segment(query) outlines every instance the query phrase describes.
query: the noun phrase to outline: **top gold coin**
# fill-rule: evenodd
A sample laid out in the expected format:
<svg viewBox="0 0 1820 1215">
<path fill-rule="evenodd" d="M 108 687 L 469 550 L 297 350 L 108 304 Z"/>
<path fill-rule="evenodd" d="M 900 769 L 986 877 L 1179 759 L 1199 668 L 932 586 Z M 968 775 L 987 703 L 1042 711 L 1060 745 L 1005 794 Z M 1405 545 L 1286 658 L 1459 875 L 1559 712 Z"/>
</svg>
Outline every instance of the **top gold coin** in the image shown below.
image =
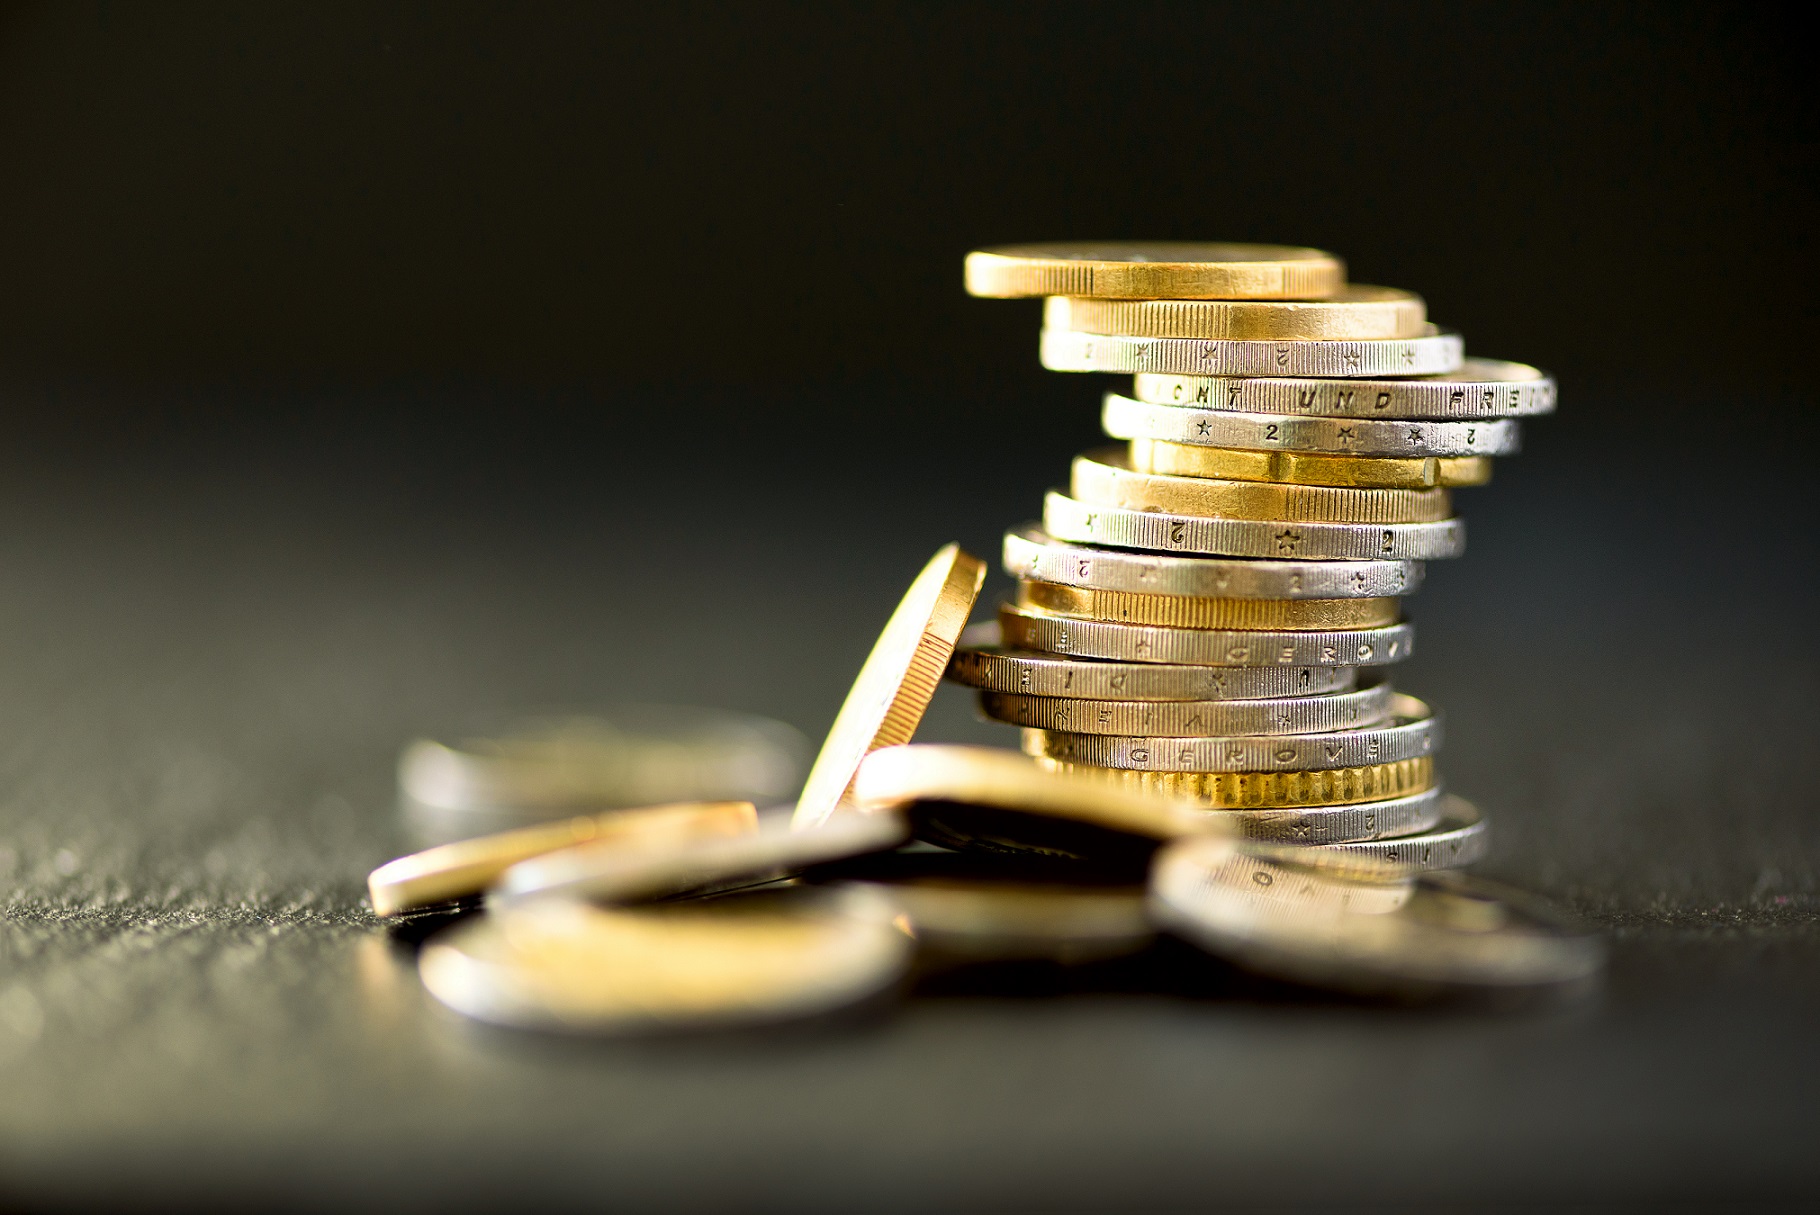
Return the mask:
<svg viewBox="0 0 1820 1215">
<path fill-rule="evenodd" d="M 974 297 L 1019 298 L 1057 295 L 1107 299 L 1319 300 L 1332 297 L 1346 286 L 1345 265 L 1337 256 L 1315 249 L 1283 246 L 1188 242 L 1059 242 L 1000 246 L 969 252 L 965 264 L 966 289 Z"/>
</svg>

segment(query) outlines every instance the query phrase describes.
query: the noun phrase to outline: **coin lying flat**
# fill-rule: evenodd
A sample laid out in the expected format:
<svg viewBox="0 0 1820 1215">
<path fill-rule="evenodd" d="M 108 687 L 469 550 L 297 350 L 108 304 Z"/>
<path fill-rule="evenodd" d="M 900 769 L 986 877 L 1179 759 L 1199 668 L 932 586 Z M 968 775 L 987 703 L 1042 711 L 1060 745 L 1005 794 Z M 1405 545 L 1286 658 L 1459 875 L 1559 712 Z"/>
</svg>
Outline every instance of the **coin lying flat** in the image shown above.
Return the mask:
<svg viewBox="0 0 1820 1215">
<path fill-rule="evenodd" d="M 1404 489 L 1312 486 L 1265 481 L 1231 480 L 1147 472 L 1134 468 L 1128 451 L 1108 447 L 1077 457 L 1072 464 L 1070 493 L 1076 500 L 1096 505 L 1197 516 L 1243 519 L 1372 524 L 1426 522 L 1448 519 L 1452 512 L 1450 495 L 1445 488 Z"/>
<path fill-rule="evenodd" d="M 1339 731 L 1375 724 L 1389 717 L 1393 693 L 1389 684 L 1379 682 L 1348 692 L 1257 700 L 1181 701 L 1091 700 L 988 691 L 980 693 L 981 712 L 995 720 L 1023 727 L 1078 733 L 1188 737 L 1211 735 L 1276 735 Z"/>
<path fill-rule="evenodd" d="M 1187 628 L 1220 629 L 1263 629 L 1297 631 L 1376 627 L 1396 623 L 1402 614 L 1398 598 L 1316 600 L 1229 599 L 1102 590 L 1020 579 L 1015 599 L 1018 605 L 1076 619 L 1113 621 Z"/>
<path fill-rule="evenodd" d="M 1425 793 L 1435 788 L 1434 759 L 1428 756 L 1360 767 L 1281 772 L 1177 772 L 1116 769 L 1038 757 L 1040 765 L 1070 772 L 1084 779 L 1095 779 L 1155 795 L 1189 799 L 1209 809 L 1244 811 L 1306 810 L 1389 802 Z M 1253 815 L 1243 821 L 1269 821 Z"/>
<path fill-rule="evenodd" d="M 1012 576 L 1059 584 L 1105 590 L 1219 598 L 1296 599 L 1376 598 L 1409 594 L 1419 587 L 1424 570 L 1419 562 L 1396 560 L 1315 561 L 1242 559 L 1152 554 L 1074 544 L 1054 538 L 1032 523 L 1005 533 L 1002 566 Z"/>
<path fill-rule="evenodd" d="M 1425 305 L 1419 296 L 1394 288 L 1349 284 L 1322 301 L 1266 301 L 1112 300 L 1056 295 L 1045 301 L 1044 324 L 1048 330 L 1135 337 L 1264 340 L 1379 339 L 1421 336 L 1427 321 Z"/>
<path fill-rule="evenodd" d="M 965 263 L 966 290 L 974 297 L 1015 298 L 1064 295 L 1105 298 L 1166 299 L 1324 299 L 1345 288 L 1345 265 L 1331 254 L 1313 249 L 1280 246 L 1199 242 L 1122 242 L 1063 242 L 998 246 L 968 253 Z"/>
<path fill-rule="evenodd" d="M 602 902 L 630 902 L 784 876 L 811 865 L 893 849 L 908 838 L 908 828 L 899 815 L 883 812 L 868 814 L 844 814 L 807 827 L 795 827 L 777 818 L 762 818 L 756 831 L 732 837 L 679 839 L 662 848 L 627 849 L 610 842 L 580 845 L 521 862 L 504 871 L 489 894 L 489 906 L 501 906 L 540 897 L 582 898 Z"/>
<path fill-rule="evenodd" d="M 1445 869 L 1462 867 L 1482 859 L 1490 845 L 1486 821 L 1475 806 L 1461 798 L 1450 795 L 1444 799 L 1440 821 L 1431 828 L 1403 838 L 1373 841 L 1357 841 L 1329 845 L 1337 851 L 1367 855 L 1415 869 Z"/>
<path fill-rule="evenodd" d="M 1158 856 L 1151 883 L 1153 914 L 1170 929 L 1215 954 L 1276 977 L 1373 994 L 1435 995 L 1466 991 L 1568 988 L 1592 980 L 1603 966 L 1603 950 L 1596 937 L 1561 920 L 1538 901 L 1485 881 L 1454 873 L 1415 874 L 1386 863 L 1341 874 L 1304 862 L 1318 852 L 1205 837 L 1172 844 Z"/>
<path fill-rule="evenodd" d="M 1200 737 L 1133 737 L 1025 729 L 1024 746 L 1028 754 L 1080 764 L 1145 771 L 1212 772 L 1260 772 L 1362 767 L 1433 755 L 1440 742 L 1440 721 L 1423 701 L 1398 693 L 1392 698 L 1390 718 L 1383 724 L 1342 731 L 1296 735 Z"/>
<path fill-rule="evenodd" d="M 391 861 L 371 872 L 368 887 L 375 914 L 386 917 L 409 909 L 480 894 L 511 865 L 567 847 L 588 843 L 632 850 L 666 847 L 678 841 L 746 834 L 757 830 L 756 808 L 748 801 L 675 804 L 576 817 L 444 845 Z"/>
<path fill-rule="evenodd" d="M 1464 359 L 1461 336 L 1429 325 L 1421 336 L 1389 339 L 1273 341 L 1232 339 L 1174 339 L 1097 335 L 1045 329 L 1040 335 L 1039 356 L 1043 367 L 1062 372 L 1169 373 L 1231 377 L 1274 376 L 1309 377 L 1370 377 L 1421 376 L 1454 372 Z"/>
<path fill-rule="evenodd" d="M 1103 399 L 1102 426 L 1107 434 L 1118 439 L 1151 439 L 1229 448 L 1296 451 L 1321 454 L 1410 458 L 1514 455 L 1520 448 L 1521 423 L 1510 418 L 1481 421 L 1384 420 L 1316 417 L 1214 410 L 1140 402 L 1114 393 Z"/>
<path fill-rule="evenodd" d="M 1348 692 L 1357 682 L 1356 667 L 1266 667 L 1232 668 L 1071 659 L 1043 653 L 1005 649 L 999 645 L 999 625 L 994 621 L 968 628 L 949 665 L 948 678 L 954 682 L 990 691 L 1109 700 L 1160 701 L 1235 701 Z"/>
<path fill-rule="evenodd" d="M 1489 457 L 1435 457 L 1413 458 L 1339 456 L 1287 451 L 1213 447 L 1148 439 L 1133 439 L 1128 444 L 1127 459 L 1132 470 L 1174 476 L 1351 488 L 1413 488 L 1474 486 L 1488 484 L 1494 465 Z"/>
<path fill-rule="evenodd" d="M 909 921 L 920 950 L 962 961 L 1052 960 L 1078 964 L 1144 949 L 1156 935 L 1146 913 L 1146 888 L 1142 881 L 1093 880 L 1076 867 L 1024 862 L 994 855 L 928 852 L 881 855 L 841 874 L 841 878 L 870 888 L 897 906 Z"/>
<path fill-rule="evenodd" d="M 891 616 L 836 717 L 799 798 L 794 821 L 801 828 L 827 822 L 845 797 L 863 757 L 874 749 L 909 742 L 933 696 L 983 584 L 987 565 L 951 544 L 942 548 L 921 572 Z"/>
<path fill-rule="evenodd" d="M 1465 526 L 1457 517 L 1432 522 L 1367 524 L 1247 520 L 1184 515 L 1092 504 L 1052 490 L 1045 498 L 1043 528 L 1055 538 L 1076 543 L 1163 552 L 1179 552 L 1222 556 L 1346 561 L 1367 559 L 1428 560 L 1456 557 L 1464 550 Z"/>
<path fill-rule="evenodd" d="M 893 921 L 897 909 L 864 889 L 793 889 L 642 908 L 603 908 L 568 900 L 552 900 L 491 913 L 432 938 L 419 957 L 424 986 L 443 1004 L 474 1019 L 517 1028 L 592 1033 L 627 1033 L 764 1023 L 827 1013 L 874 996 L 896 984 L 907 970 L 914 943 Z"/>
<path fill-rule="evenodd" d="M 1074 619 L 1007 604 L 998 608 L 1000 631 L 1007 644 L 1018 649 L 1120 661 L 1225 667 L 1379 665 L 1402 661 L 1412 652 L 1414 629 L 1407 623 L 1376 628 L 1314 632 L 1186 629 Z"/>
<path fill-rule="evenodd" d="M 1557 386 L 1545 372 L 1520 363 L 1468 357 L 1455 372 L 1414 379 L 1352 380 L 1276 377 L 1237 378 L 1143 373 L 1136 375 L 1132 396 L 1146 402 L 1251 412 L 1346 417 L 1468 419 L 1534 416 L 1554 412 Z"/>
</svg>

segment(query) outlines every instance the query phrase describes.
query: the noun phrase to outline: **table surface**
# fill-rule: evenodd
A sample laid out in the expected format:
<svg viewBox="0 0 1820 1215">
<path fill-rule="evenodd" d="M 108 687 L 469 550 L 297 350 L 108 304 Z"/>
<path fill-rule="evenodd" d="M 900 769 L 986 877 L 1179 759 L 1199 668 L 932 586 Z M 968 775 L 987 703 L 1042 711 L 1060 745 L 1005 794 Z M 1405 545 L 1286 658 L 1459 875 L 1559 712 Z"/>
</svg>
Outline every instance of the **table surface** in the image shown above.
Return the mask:
<svg viewBox="0 0 1820 1215">
<path fill-rule="evenodd" d="M 1447 712 L 1446 777 L 1490 812 L 1497 839 L 1485 871 L 1547 893 L 1607 927 L 1614 947 L 1608 983 L 1584 1004 L 1518 1012 L 1344 1003 L 1248 979 L 1185 950 L 1126 967 L 1007 973 L 925 986 L 893 1008 L 792 1031 L 626 1042 L 551 1040 L 473 1027 L 433 1006 L 363 900 L 366 871 L 404 848 L 391 767 L 402 742 L 480 712 L 638 700 L 763 711 L 820 736 L 886 613 L 927 554 L 951 538 L 987 555 L 1094 436 L 1091 397 L 1077 391 L 1079 417 L 1014 458 L 983 460 L 937 436 L 847 449 L 842 471 L 817 465 L 842 447 L 734 428 L 710 468 L 676 468 L 652 439 L 555 413 L 528 430 L 469 409 L 466 434 L 431 433 L 394 401 L 237 428 L 210 414 L 105 442 L 8 451 L 0 491 L 0 1087 L 0 1204 L 71 1205 L 113 1199 L 450 1209 L 530 1196 L 626 1207 L 1179 1209 L 1233 1203 L 1771 1200 L 1819 1190 L 1820 883 L 1814 752 L 1813 536 L 1799 529 L 1799 486 L 1715 505 L 1688 494 L 1673 451 L 1609 457 L 1590 418 L 1624 404 L 1572 396 L 1488 488 L 1459 494 L 1472 545 L 1412 600 L 1420 650 L 1397 680 Z M 923 738 L 1012 743 L 951 687 L 938 696 Z"/>
</svg>

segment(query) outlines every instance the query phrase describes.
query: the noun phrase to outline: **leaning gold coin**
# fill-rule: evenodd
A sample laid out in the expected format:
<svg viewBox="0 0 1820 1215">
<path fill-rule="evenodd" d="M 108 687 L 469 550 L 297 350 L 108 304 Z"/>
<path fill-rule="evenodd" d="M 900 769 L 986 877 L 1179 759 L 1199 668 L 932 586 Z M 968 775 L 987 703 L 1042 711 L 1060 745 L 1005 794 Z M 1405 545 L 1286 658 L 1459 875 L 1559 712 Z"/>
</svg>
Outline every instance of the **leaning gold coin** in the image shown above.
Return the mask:
<svg viewBox="0 0 1820 1215">
<path fill-rule="evenodd" d="M 1224 480 L 1354 488 L 1406 489 L 1487 485 L 1491 479 L 1494 464 L 1490 457 L 1439 457 L 1417 458 L 1329 456 L 1297 452 L 1207 447 L 1147 439 L 1132 439 L 1128 451 L 1129 467 L 1137 472 Z"/>
<path fill-rule="evenodd" d="M 893 920 L 897 908 L 865 890 L 792 889 L 633 909 L 609 909 L 569 900 L 551 900 L 488 914 L 431 939 L 418 959 L 421 978 L 435 999 L 470 1018 L 517 1028 L 588 1033 L 630 1033 L 762 1023 L 822 1014 L 862 1001 L 894 985 L 907 970 L 914 944 Z"/>
<path fill-rule="evenodd" d="M 1104 590 L 1020 579 L 1016 600 L 1018 607 L 1033 608 L 1074 619 L 1184 628 L 1223 629 L 1263 629 L 1297 631 L 1368 628 L 1394 624 L 1400 617 L 1399 598 L 1268 600 L 1206 598 Z"/>
<path fill-rule="evenodd" d="M 825 823 L 843 802 L 864 756 L 878 748 L 908 743 L 934 695 L 984 581 L 987 564 L 951 544 L 943 547 L 920 573 L 888 621 L 841 708 L 807 778 L 792 821 L 800 828 Z"/>
<path fill-rule="evenodd" d="M 999 246 L 968 253 L 965 265 L 966 290 L 975 297 L 1012 298 L 1062 295 L 1084 297 L 1138 299 L 1324 299 L 1345 288 L 1345 269 L 1342 260 L 1320 250 L 1282 246 L 1189 242 L 1065 242 Z"/>
<path fill-rule="evenodd" d="M 1153 911 L 1167 927 L 1213 953 L 1271 975 L 1320 986 L 1367 993 L 1424 996 L 1463 992 L 1576 988 L 1593 980 L 1603 966 L 1603 950 L 1596 936 L 1571 924 L 1528 895 L 1456 873 L 1413 874 L 1398 865 L 1367 866 L 1363 856 L 1343 875 L 1317 862 L 1321 849 L 1294 850 L 1217 838 L 1200 838 L 1171 845 L 1158 856 L 1151 883 Z"/>
<path fill-rule="evenodd" d="M 1046 300 L 1044 326 L 1051 331 L 1148 338 L 1224 340 L 1328 340 L 1409 338 L 1423 334 L 1427 319 L 1424 301 L 1415 294 L 1398 289 L 1352 284 L 1324 300 L 1307 302 L 1264 301 L 1110 300 L 1056 295 Z"/>
<path fill-rule="evenodd" d="M 1453 509 L 1446 489 L 1340 488 L 1245 480 L 1223 480 L 1135 471 L 1126 449 L 1108 447 L 1076 457 L 1072 464 L 1071 497 L 1093 505 L 1200 517 L 1297 522 L 1360 523 L 1366 524 L 1432 522 L 1448 519 Z"/>
<path fill-rule="evenodd" d="M 1425 756 L 1361 767 L 1290 772 L 1195 773 L 1115 769 L 1038 757 L 1041 766 L 1153 796 L 1184 798 L 1211 809 L 1264 809 L 1330 806 L 1386 800 L 1421 793 L 1434 786 L 1434 757 Z M 1025 734 L 1025 750 L 1040 749 L 1041 741 Z"/>
<path fill-rule="evenodd" d="M 668 805 L 582 816 L 443 845 L 397 859 L 373 870 L 367 886 L 375 913 L 383 918 L 413 908 L 480 894 L 514 864 L 581 843 L 630 850 L 670 847 L 684 841 L 747 834 L 757 830 L 756 808 L 750 802 L 711 802 Z"/>
</svg>

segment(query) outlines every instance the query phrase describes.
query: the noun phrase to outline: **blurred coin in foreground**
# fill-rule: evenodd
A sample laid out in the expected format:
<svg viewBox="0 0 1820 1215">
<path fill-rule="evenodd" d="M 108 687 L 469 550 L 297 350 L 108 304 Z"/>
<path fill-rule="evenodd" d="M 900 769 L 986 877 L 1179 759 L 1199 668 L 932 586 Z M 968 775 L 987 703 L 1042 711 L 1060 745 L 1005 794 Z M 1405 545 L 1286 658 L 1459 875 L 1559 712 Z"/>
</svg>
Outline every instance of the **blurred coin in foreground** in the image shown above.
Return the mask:
<svg viewBox="0 0 1820 1215">
<path fill-rule="evenodd" d="M 555 896 L 606 902 L 634 902 L 692 891 L 710 890 L 784 877 L 808 866 L 892 849 L 905 841 L 909 832 L 901 816 L 885 811 L 869 814 L 844 814 L 807 828 L 795 828 L 780 815 L 762 817 L 757 830 L 737 836 L 672 840 L 666 847 L 625 848 L 612 841 L 581 845 L 521 862 L 504 871 L 491 893 L 489 906 L 500 906 L 535 898 Z"/>
<path fill-rule="evenodd" d="M 1111 241 L 1107 242 L 1060 242 L 998 246 L 968 253 L 965 263 L 966 290 L 977 297 L 1018 298 L 1059 295 L 1106 298 L 1167 299 L 1324 299 L 1345 288 L 1345 265 L 1335 256 L 1316 249 L 1268 245 L 1162 241 Z"/>
<path fill-rule="evenodd" d="M 1305 983 L 1370 994 L 1421 996 L 1467 991 L 1569 988 L 1590 981 L 1603 966 L 1603 950 L 1595 937 L 1568 924 L 1531 897 L 1458 873 L 1413 874 L 1401 867 L 1359 856 L 1343 871 L 1306 863 L 1314 851 L 1208 837 L 1177 842 L 1159 853 L 1151 881 L 1153 913 L 1162 924 L 1213 953 L 1267 974 Z"/>
<path fill-rule="evenodd" d="M 846 797 L 860 763 L 873 749 L 909 743 L 935 692 L 980 591 L 988 567 L 952 543 L 941 549 L 919 574 L 891 616 L 836 717 L 799 798 L 793 820 L 799 828 L 827 822 Z"/>
<path fill-rule="evenodd" d="M 619 1033 L 719 1027 L 777 1021 L 826 1013 L 869 998 L 897 983 L 907 967 L 914 945 L 894 919 L 897 908 L 866 889 L 792 889 L 633 909 L 603 908 L 568 900 L 540 902 L 494 912 L 432 938 L 419 957 L 420 974 L 428 990 L 442 1003 L 471 1018 L 510 1027 L 574 1032 Z"/>
<path fill-rule="evenodd" d="M 629 850 L 669 847 L 681 841 L 747 834 L 757 829 L 756 809 L 750 802 L 706 802 L 611 811 L 591 816 L 581 816 L 447 844 L 391 861 L 372 872 L 367 882 L 375 914 L 386 917 L 410 909 L 480 894 L 512 865 L 580 843 Z"/>
</svg>

